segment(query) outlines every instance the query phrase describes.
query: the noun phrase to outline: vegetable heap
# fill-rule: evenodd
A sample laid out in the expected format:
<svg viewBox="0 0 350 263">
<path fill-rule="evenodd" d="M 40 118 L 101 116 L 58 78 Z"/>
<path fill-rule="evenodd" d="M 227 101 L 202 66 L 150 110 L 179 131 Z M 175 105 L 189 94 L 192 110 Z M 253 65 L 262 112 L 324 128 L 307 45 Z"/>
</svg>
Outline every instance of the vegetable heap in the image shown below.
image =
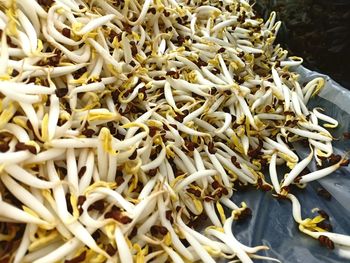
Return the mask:
<svg viewBox="0 0 350 263">
<path fill-rule="evenodd" d="M 266 246 L 248 247 L 238 241 L 232 232 L 232 224 L 249 216 L 252 212 L 245 203 L 237 204 L 230 198 L 235 191 L 248 184 L 270 191 L 276 196 L 293 202 L 293 216 L 301 231 L 317 239 L 329 248 L 350 249 L 350 237 L 329 232 L 319 226 L 324 217 L 302 219 L 300 205 L 289 185 L 304 187 L 306 183 L 326 176 L 348 162 L 332 152 L 332 134 L 325 129 L 337 127 L 337 121 L 323 114 L 321 109 L 309 110 L 306 106 L 310 98 L 318 93 L 324 85 L 323 78 L 315 78 L 305 85 L 298 84 L 299 75 L 288 68 L 302 64 L 301 58 L 289 57 L 287 52 L 273 43 L 281 23 L 276 21 L 274 12 L 266 22 L 256 16 L 249 2 L 244 0 L 205 1 L 147 0 L 143 1 L 125 0 L 94 1 L 74 0 L 1 0 L 0 5 L 0 79 L 0 262 L 178 262 L 216 262 L 223 259 L 233 262 L 251 262 L 255 258 L 277 260 L 258 255 Z M 291 142 L 304 141 L 311 147 L 309 157 L 300 160 Z M 291 170 L 287 175 L 277 175 L 276 168 L 279 164 Z M 314 160 L 322 167 L 310 173 L 306 168 Z M 270 183 L 266 181 L 263 172 L 265 168 L 269 170 Z"/>
</svg>

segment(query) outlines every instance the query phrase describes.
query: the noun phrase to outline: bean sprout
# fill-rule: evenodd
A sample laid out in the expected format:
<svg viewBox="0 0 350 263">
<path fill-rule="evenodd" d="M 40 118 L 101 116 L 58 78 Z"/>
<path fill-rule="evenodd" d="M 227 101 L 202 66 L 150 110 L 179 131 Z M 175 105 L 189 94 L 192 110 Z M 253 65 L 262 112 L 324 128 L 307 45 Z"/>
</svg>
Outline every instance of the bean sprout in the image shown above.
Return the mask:
<svg viewBox="0 0 350 263">
<path fill-rule="evenodd" d="M 273 196 L 292 201 L 292 216 L 302 232 L 316 239 L 329 248 L 338 247 L 345 255 L 350 249 L 350 238 L 316 226 L 324 217 L 302 218 L 301 206 L 290 185 L 305 187 L 306 183 L 327 176 L 348 163 L 347 158 L 333 154 L 332 142 L 334 138 L 327 129 L 338 127 L 338 121 L 328 116 L 319 108 L 309 110 L 307 103 L 324 87 L 325 79 L 315 78 L 302 87 L 297 81 L 298 75 L 289 68 L 303 63 L 301 58 L 288 56 L 288 52 L 273 43 L 281 25 L 274 12 L 267 21 L 257 18 L 249 1 L 184 1 L 180 0 L 152 1 L 20 0 L 0 2 L 0 240 L 8 242 L 10 251 L 3 255 L 0 241 L 0 262 L 7 262 L 179 262 L 216 262 L 226 259 L 236 262 L 251 262 L 255 259 L 280 261 L 257 254 L 267 246 L 248 247 L 237 240 L 233 234 L 234 222 L 250 217 L 251 211 L 245 203 L 236 204 L 232 195 L 244 185 L 250 184 L 259 189 L 274 191 Z M 308 142 L 310 154 L 303 160 L 296 153 L 292 145 L 301 141 Z M 315 160 L 322 167 L 309 172 L 307 166 Z M 290 170 L 283 176 L 279 175 L 277 165 Z M 270 173 L 266 180 L 262 172 L 266 167 Z"/>
</svg>

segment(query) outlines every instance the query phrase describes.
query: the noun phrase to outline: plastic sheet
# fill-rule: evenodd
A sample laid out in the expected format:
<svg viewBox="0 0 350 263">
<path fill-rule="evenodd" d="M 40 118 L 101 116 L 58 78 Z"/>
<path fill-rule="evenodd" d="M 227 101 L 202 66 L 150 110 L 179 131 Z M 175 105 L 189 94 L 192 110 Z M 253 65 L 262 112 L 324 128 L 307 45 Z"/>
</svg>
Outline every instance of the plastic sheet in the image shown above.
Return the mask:
<svg viewBox="0 0 350 263">
<path fill-rule="evenodd" d="M 340 256 L 338 249 L 330 250 L 321 246 L 318 241 L 306 235 L 298 230 L 298 226 L 294 221 L 292 215 L 292 204 L 287 200 L 278 200 L 272 196 L 270 191 L 266 193 L 253 189 L 244 192 L 238 192 L 231 197 L 237 203 L 245 201 L 252 210 L 253 214 L 252 218 L 242 223 L 236 223 L 233 227 L 233 232 L 242 243 L 252 246 L 263 244 L 269 246 L 270 250 L 265 251 L 262 255 L 273 257 L 283 262 L 329 263 L 350 262 L 350 259 L 346 259 Z M 330 222 L 333 227 L 333 232 L 350 235 L 350 167 L 340 169 L 334 173 L 316 182 L 309 183 L 306 188 L 293 191 L 301 203 L 303 218 L 311 218 L 317 215 L 311 211 L 315 207 L 327 212 L 330 217 Z M 301 75 L 301 83 L 322 75 L 327 80 L 326 86 L 317 97 L 313 98 L 308 104 L 308 108 L 320 107 L 325 109 L 325 113 L 339 121 L 339 127 L 330 131 L 336 139 L 333 144 L 335 153 L 344 154 L 350 151 L 350 140 L 344 140 L 343 133 L 350 130 L 350 92 L 335 82 L 329 77 L 300 67 L 296 69 Z M 321 185 L 332 194 L 332 200 L 328 201 L 317 195 L 317 189 Z M 310 152 L 300 146 L 296 146 L 298 154 L 302 159 Z M 283 176 L 283 170 L 278 175 Z M 312 164 L 309 169 L 314 170 Z"/>
</svg>

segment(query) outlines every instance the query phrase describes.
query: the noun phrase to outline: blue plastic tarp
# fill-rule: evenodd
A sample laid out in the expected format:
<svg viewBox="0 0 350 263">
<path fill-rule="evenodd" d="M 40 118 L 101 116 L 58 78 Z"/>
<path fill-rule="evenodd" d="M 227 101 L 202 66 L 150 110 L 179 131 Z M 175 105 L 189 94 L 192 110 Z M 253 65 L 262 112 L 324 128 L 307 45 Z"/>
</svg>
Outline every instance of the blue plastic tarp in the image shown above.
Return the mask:
<svg viewBox="0 0 350 263">
<path fill-rule="evenodd" d="M 350 260 L 339 256 L 338 249 L 330 250 L 321 246 L 318 241 L 306 235 L 298 230 L 298 225 L 294 221 L 292 215 L 292 206 L 289 200 L 279 200 L 273 197 L 271 192 L 264 192 L 252 188 L 244 192 L 238 190 L 232 197 L 236 203 L 245 202 L 252 210 L 253 214 L 251 219 L 241 223 L 236 223 L 233 227 L 233 233 L 242 243 L 250 246 L 267 245 L 270 249 L 259 254 L 276 258 L 283 262 L 327 263 L 350 262 Z M 344 167 L 332 174 L 316 182 L 309 183 L 305 189 L 298 189 L 293 191 L 301 203 L 303 218 L 312 218 L 319 214 L 311 211 L 315 208 L 322 209 L 329 214 L 333 232 L 350 235 L 350 167 Z M 344 139 L 343 134 L 350 131 L 350 91 L 342 87 L 327 76 L 300 67 L 296 70 L 301 74 L 300 83 L 322 76 L 327 80 L 326 85 L 319 95 L 311 100 L 308 105 L 309 109 L 320 107 L 324 109 L 326 114 L 339 121 L 339 127 L 331 131 L 332 135 L 336 138 L 333 144 L 335 153 L 343 155 L 350 151 L 350 140 Z M 332 194 L 332 199 L 328 201 L 317 194 L 317 190 L 321 185 Z M 308 148 L 296 147 L 298 155 L 303 159 L 309 152 Z M 311 164 L 309 170 L 315 170 L 315 164 Z"/>
</svg>

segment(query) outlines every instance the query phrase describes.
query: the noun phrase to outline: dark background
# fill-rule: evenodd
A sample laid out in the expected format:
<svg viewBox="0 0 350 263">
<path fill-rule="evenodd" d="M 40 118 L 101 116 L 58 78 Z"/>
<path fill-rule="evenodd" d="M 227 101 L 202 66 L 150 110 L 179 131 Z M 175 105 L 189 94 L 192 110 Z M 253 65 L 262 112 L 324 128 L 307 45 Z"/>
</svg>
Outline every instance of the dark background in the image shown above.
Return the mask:
<svg viewBox="0 0 350 263">
<path fill-rule="evenodd" d="M 304 66 L 308 68 L 328 75 L 348 89 L 350 89 L 350 0 L 256 0 L 255 9 L 262 18 L 268 18 L 271 11 L 276 11 L 278 19 L 284 23 L 280 30 L 277 42 L 282 44 L 283 47 L 289 51 L 291 55 L 301 56 L 304 60 Z"/>
</svg>

